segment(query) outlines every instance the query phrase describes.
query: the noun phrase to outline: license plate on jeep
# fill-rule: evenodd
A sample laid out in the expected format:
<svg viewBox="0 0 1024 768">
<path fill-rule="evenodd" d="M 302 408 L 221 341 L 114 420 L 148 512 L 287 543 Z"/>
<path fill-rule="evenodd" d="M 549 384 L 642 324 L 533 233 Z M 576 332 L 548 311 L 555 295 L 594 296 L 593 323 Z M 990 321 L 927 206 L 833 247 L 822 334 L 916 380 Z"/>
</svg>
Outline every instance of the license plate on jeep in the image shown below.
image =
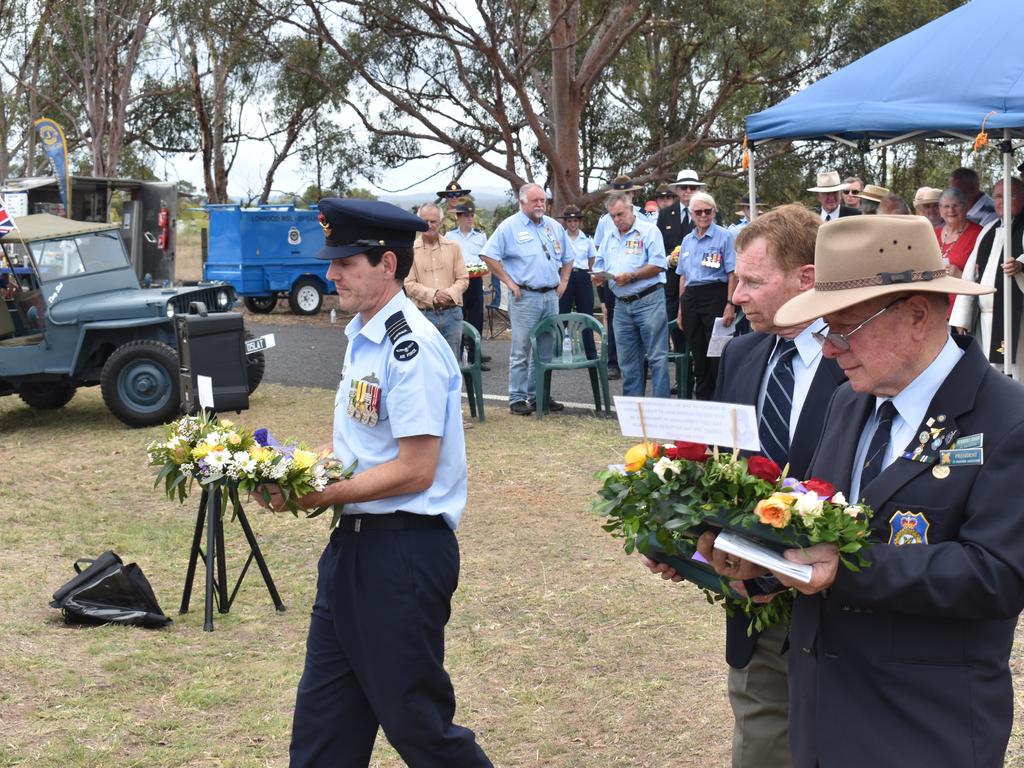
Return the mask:
<svg viewBox="0 0 1024 768">
<path fill-rule="evenodd" d="M 267 335 L 249 340 L 245 341 L 246 355 L 253 354 L 265 350 L 275 346 L 275 339 L 273 334 L 267 334 Z"/>
</svg>

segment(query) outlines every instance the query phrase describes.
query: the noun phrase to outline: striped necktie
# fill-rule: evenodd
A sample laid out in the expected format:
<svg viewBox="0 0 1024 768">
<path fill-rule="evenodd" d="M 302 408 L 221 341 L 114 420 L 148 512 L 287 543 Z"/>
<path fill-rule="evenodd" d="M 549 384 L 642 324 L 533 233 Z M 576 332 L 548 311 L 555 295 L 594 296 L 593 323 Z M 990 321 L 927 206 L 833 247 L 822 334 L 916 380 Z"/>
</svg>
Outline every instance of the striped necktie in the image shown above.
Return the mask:
<svg viewBox="0 0 1024 768">
<path fill-rule="evenodd" d="M 877 423 L 866 453 L 866 458 L 862 470 L 860 481 L 861 496 L 864 490 L 878 475 L 882 469 L 887 457 L 889 447 L 892 422 L 897 412 L 891 400 L 887 400 L 879 407 L 877 415 Z"/>
<path fill-rule="evenodd" d="M 790 443 L 790 421 L 794 384 L 794 377 L 792 362 L 797 351 L 794 340 L 780 339 L 778 346 L 779 352 L 767 383 L 759 425 L 759 438 L 763 454 L 777 463 L 780 467 L 784 467 L 788 462 Z"/>
</svg>

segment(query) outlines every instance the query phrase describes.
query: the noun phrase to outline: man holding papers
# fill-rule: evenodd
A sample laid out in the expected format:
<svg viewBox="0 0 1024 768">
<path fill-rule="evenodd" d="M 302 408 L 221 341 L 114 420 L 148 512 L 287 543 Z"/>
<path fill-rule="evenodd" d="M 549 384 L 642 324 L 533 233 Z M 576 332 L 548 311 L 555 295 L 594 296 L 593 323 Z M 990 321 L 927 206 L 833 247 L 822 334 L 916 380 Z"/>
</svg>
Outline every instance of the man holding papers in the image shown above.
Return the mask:
<svg viewBox="0 0 1024 768">
<path fill-rule="evenodd" d="M 776 310 L 790 299 L 814 286 L 814 245 L 820 219 L 805 207 L 793 204 L 779 207 L 755 219 L 737 235 L 734 303 L 743 309 L 755 332 L 735 337 L 726 347 L 720 362 L 715 400 L 757 406 L 761 452 L 798 477 L 804 474 L 820 434 L 827 402 L 844 377 L 836 362 L 824 359 L 812 334 L 824 327 L 820 318 L 783 328 L 773 323 Z M 783 767 L 790 765 L 787 735 L 788 697 L 784 648 L 786 629 L 777 625 L 762 633 L 747 634 L 749 619 L 740 612 L 726 621 L 726 659 L 729 665 L 729 696 L 735 718 L 732 756 L 734 768 L 761 766 Z M 654 572 L 675 573 L 664 566 L 650 562 Z M 773 587 L 750 582 L 752 592 Z"/>
<path fill-rule="evenodd" d="M 945 319 L 949 294 L 979 294 L 991 290 L 948 276 L 928 221 L 917 216 L 843 218 L 820 228 L 816 246 L 814 289 L 791 299 L 775 315 L 777 325 L 794 325 L 822 316 L 828 326 L 817 334 L 825 356 L 838 362 L 850 381 L 833 396 L 809 473 L 832 483 L 852 501 L 862 500 L 874 510 L 866 567 L 858 572 L 839 567 L 836 547 L 827 544 L 785 552 L 788 559 L 813 565 L 811 582 L 804 584 L 779 576 L 800 591 L 794 607 L 789 650 L 791 752 L 796 768 L 897 765 L 1002 766 L 1013 720 L 1013 690 L 1008 661 L 1018 616 L 1024 605 L 1024 515 L 1018 510 L 1020 457 L 1024 452 L 1024 387 L 993 370 L 972 338 L 951 337 Z M 759 570 L 711 548 L 713 536 L 704 535 L 700 549 L 723 575 L 736 578 L 755 576 Z"/>
</svg>

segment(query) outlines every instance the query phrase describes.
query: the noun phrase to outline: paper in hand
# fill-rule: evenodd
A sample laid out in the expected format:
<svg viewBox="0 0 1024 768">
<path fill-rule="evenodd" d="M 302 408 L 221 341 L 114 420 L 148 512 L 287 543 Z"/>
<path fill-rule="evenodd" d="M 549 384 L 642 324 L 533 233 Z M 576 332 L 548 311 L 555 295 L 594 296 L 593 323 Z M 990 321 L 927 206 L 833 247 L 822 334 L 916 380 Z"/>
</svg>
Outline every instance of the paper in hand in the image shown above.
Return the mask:
<svg viewBox="0 0 1024 768">
<path fill-rule="evenodd" d="M 811 566 L 792 562 L 784 558 L 777 552 L 760 544 L 752 539 L 728 530 L 723 530 L 715 539 L 714 548 L 769 569 L 772 573 L 784 575 L 806 584 L 811 581 L 813 570 Z"/>
<path fill-rule="evenodd" d="M 714 322 L 712 336 L 709 342 L 707 354 L 708 357 L 720 357 L 726 345 L 731 341 L 735 334 L 736 326 L 735 320 L 730 326 L 725 326 L 723 317 L 717 317 Z"/>
</svg>

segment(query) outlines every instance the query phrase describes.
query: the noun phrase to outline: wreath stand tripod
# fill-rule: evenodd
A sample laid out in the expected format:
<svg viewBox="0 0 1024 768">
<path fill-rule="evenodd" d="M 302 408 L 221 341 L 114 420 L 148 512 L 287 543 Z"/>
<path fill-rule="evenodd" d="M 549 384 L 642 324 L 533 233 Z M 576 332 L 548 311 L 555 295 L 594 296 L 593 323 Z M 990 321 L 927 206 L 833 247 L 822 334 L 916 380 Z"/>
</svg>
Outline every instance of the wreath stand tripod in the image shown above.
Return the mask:
<svg viewBox="0 0 1024 768">
<path fill-rule="evenodd" d="M 277 590 L 261 550 L 237 495 L 237 488 L 233 483 L 227 486 L 228 499 L 224 499 L 224 489 L 217 483 L 212 490 L 204 489 L 200 500 L 188 566 L 179 614 L 184 614 L 188 612 L 197 563 L 200 557 L 206 565 L 204 631 L 213 632 L 213 607 L 215 601 L 220 613 L 225 614 L 229 612 L 250 565 L 255 560 L 277 611 L 282 612 L 286 610 Z M 229 597 L 228 590 L 224 536 L 223 516 L 229 501 L 232 505 L 234 517 L 238 520 L 249 546 L 249 553 Z M 206 552 L 201 549 L 203 528 L 206 527 Z"/>
</svg>

